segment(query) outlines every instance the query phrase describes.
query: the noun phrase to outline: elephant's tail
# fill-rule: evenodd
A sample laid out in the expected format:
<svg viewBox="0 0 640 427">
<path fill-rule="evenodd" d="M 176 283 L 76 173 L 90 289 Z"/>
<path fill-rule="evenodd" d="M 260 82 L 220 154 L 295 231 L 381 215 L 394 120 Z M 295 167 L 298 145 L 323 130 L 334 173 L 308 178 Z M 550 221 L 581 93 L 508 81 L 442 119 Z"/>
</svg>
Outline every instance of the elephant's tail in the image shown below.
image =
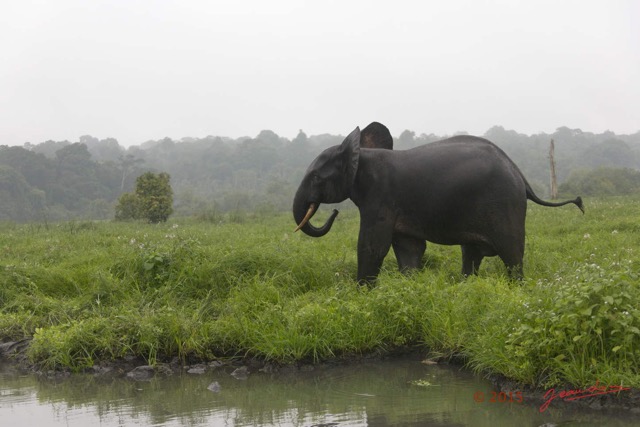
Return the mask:
<svg viewBox="0 0 640 427">
<path fill-rule="evenodd" d="M 527 198 L 537 204 L 544 206 L 553 207 L 557 207 L 573 203 L 582 211 L 583 215 L 585 211 L 582 199 L 579 195 L 576 199 L 559 202 L 550 202 L 540 199 L 534 192 L 527 181 L 525 180 Z"/>
</svg>

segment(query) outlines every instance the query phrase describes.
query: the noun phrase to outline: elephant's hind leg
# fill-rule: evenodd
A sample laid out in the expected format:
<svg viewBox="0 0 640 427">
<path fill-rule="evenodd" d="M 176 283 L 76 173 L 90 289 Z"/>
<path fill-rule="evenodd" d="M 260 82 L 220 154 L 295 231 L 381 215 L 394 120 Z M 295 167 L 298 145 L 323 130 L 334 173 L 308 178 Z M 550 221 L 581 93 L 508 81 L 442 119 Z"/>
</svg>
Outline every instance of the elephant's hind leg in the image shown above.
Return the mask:
<svg viewBox="0 0 640 427">
<path fill-rule="evenodd" d="M 509 241 L 511 243 L 505 248 L 501 248 L 498 255 L 506 266 L 509 276 L 513 279 L 522 280 L 524 276 L 523 271 L 524 245 L 524 237 L 521 239 L 513 239 Z"/>
<path fill-rule="evenodd" d="M 509 276 L 513 279 L 517 280 L 521 280 L 524 278 L 523 267 L 523 259 L 522 257 L 507 255 L 509 256 L 500 256 L 504 263 L 507 269 Z"/>
<path fill-rule="evenodd" d="M 477 275 L 481 262 L 484 257 L 482 249 L 476 245 L 468 244 L 466 245 L 461 245 L 462 253 L 462 274 L 466 277 L 472 275 Z"/>
<path fill-rule="evenodd" d="M 426 241 L 399 234 L 393 234 L 392 244 L 398 264 L 399 269 L 403 274 L 413 269 L 417 269 L 422 267 L 422 258 L 426 249 Z"/>
</svg>

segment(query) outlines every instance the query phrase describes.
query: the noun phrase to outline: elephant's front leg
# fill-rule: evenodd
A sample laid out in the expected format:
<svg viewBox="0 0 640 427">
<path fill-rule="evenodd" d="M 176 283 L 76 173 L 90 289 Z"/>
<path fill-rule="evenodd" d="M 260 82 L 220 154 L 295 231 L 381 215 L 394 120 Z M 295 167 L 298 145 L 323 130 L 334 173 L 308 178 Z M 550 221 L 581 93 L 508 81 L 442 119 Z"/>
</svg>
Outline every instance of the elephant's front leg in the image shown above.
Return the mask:
<svg viewBox="0 0 640 427">
<path fill-rule="evenodd" d="M 382 263 L 391 246 L 393 230 L 393 222 L 383 217 L 367 218 L 367 216 L 361 214 L 361 223 L 358 244 L 358 274 L 357 279 L 360 284 L 368 284 L 374 282 L 379 274 Z"/>
</svg>

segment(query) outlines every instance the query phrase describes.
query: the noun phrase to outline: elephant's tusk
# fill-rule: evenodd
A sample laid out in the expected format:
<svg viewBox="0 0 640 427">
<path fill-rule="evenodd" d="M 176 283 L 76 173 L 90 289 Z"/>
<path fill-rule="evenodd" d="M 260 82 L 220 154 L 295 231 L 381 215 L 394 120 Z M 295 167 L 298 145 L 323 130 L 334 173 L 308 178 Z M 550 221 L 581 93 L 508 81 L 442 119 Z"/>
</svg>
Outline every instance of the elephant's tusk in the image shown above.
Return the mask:
<svg viewBox="0 0 640 427">
<path fill-rule="evenodd" d="M 296 228 L 294 231 L 294 233 L 301 229 L 309 220 L 313 215 L 314 214 L 317 207 L 314 203 L 312 203 L 309 208 L 305 216 L 301 222 Z"/>
</svg>

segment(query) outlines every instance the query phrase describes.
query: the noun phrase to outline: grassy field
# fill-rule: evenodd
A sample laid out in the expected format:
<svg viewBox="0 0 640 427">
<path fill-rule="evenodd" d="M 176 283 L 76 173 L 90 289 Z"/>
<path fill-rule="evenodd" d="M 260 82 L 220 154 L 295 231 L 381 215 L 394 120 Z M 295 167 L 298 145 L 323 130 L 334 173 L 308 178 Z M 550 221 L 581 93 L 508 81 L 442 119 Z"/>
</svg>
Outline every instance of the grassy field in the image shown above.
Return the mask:
<svg viewBox="0 0 640 427">
<path fill-rule="evenodd" d="M 510 282 L 499 258 L 484 259 L 480 275 L 464 280 L 460 277 L 461 257 L 459 247 L 427 245 L 426 268 L 407 277 L 398 273 L 392 252 L 388 256 L 376 287 L 360 289 L 355 282 L 358 211 L 342 211 L 329 235 L 316 240 L 292 231 L 295 225 L 290 215 L 253 218 L 235 217 L 221 223 L 173 220 L 165 224 L 69 222 L 60 224 L 0 225 L 0 341 L 34 337 L 27 354 L 31 361 L 46 368 L 82 369 L 102 360 L 134 355 L 144 357 L 150 364 L 174 357 L 207 359 L 232 356 L 257 356 L 276 362 L 315 361 L 420 345 L 432 356 L 462 355 L 472 369 L 500 374 L 533 385 L 548 386 L 566 383 L 582 387 L 596 383 L 640 387 L 640 198 L 585 199 L 586 214 L 571 206 L 553 209 L 529 203 L 524 282 Z"/>
</svg>

